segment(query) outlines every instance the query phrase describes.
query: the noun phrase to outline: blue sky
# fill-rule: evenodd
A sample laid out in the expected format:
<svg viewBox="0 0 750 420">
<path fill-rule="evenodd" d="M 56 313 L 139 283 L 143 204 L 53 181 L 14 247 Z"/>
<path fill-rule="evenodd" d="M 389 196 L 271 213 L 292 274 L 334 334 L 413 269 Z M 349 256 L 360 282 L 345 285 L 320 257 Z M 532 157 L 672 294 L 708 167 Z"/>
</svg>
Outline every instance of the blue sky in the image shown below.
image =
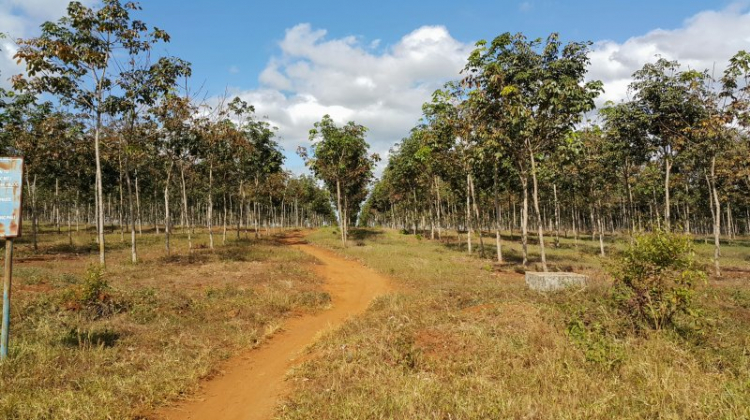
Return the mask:
<svg viewBox="0 0 750 420">
<path fill-rule="evenodd" d="M 702 69 L 716 67 L 719 72 L 729 57 L 740 49 L 750 49 L 750 2 L 723 1 L 588 0 L 454 1 L 287 1 L 242 2 L 225 0 L 206 2 L 167 0 L 144 0 L 137 18 L 168 31 L 173 40 L 162 51 L 193 63 L 193 88 L 202 87 L 202 94 L 215 103 L 224 92 L 244 98 L 279 128 L 279 140 L 287 152 L 287 167 L 298 173 L 304 168 L 294 153 L 298 145 L 307 145 L 307 130 L 327 112 L 341 124 L 351 119 L 370 128 L 368 139 L 374 150 L 383 155 L 419 121 L 421 104 L 446 81 L 456 78 L 476 40 L 489 39 L 504 32 L 522 32 L 531 37 L 544 37 L 558 31 L 564 40 L 593 41 L 589 78 L 603 80 L 606 92 L 599 101 L 625 99 L 631 73 L 658 55 L 678 60 L 687 67 Z M 0 31 L 15 37 L 34 36 L 43 20 L 55 20 L 65 11 L 66 0 L 0 0 Z M 21 70 L 12 61 L 13 46 L 9 40 L 0 41 L 0 85 L 7 85 L 7 77 Z M 82 0 L 91 6 L 98 0 Z"/>
<path fill-rule="evenodd" d="M 605 39 L 622 42 L 633 36 L 641 35 L 658 28 L 671 29 L 680 27 L 685 19 L 707 9 L 723 9 L 732 3 L 728 1 L 685 0 L 681 1 L 608 0 L 554 1 L 550 0 L 528 1 L 411 1 L 407 0 L 349 1 L 280 1 L 244 2 L 221 0 L 202 2 L 173 0 L 141 1 L 143 20 L 164 29 L 174 38 L 168 47 L 170 53 L 186 58 L 193 63 L 197 81 L 205 82 L 208 89 L 214 92 L 223 91 L 226 86 L 257 87 L 259 75 L 271 56 L 278 53 L 278 43 L 284 36 L 285 30 L 301 23 L 309 23 L 314 28 L 326 30 L 329 38 L 340 38 L 353 35 L 367 42 L 378 40 L 383 48 L 396 42 L 407 33 L 426 25 L 444 25 L 458 41 L 469 42 L 491 38 L 505 32 L 522 32 L 531 37 L 543 37 L 552 32 L 559 32 L 565 39 L 598 41 Z"/>
</svg>

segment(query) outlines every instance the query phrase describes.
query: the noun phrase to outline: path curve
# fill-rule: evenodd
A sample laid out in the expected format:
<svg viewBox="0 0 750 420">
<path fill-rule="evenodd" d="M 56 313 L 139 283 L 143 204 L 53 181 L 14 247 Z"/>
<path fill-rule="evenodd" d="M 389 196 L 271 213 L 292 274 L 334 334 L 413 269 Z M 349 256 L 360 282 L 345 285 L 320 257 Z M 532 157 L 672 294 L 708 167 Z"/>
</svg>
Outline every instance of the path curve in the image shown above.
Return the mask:
<svg viewBox="0 0 750 420">
<path fill-rule="evenodd" d="M 372 270 L 355 261 L 347 260 L 329 251 L 305 243 L 298 232 L 284 239 L 285 243 L 317 258 L 321 263 L 315 265 L 315 271 L 325 279 L 324 289 L 331 295 L 332 307 L 317 314 L 289 319 L 284 324 L 282 332 L 276 334 L 261 346 L 229 360 L 224 366 L 225 374 L 205 383 L 196 399 L 157 412 L 157 418 L 168 420 L 265 420 L 273 416 L 276 405 L 289 389 L 284 380 L 285 375 L 291 367 L 301 362 L 302 350 L 313 342 L 320 333 L 337 327 L 350 317 L 364 312 L 374 298 L 391 290 L 389 281 Z"/>
</svg>

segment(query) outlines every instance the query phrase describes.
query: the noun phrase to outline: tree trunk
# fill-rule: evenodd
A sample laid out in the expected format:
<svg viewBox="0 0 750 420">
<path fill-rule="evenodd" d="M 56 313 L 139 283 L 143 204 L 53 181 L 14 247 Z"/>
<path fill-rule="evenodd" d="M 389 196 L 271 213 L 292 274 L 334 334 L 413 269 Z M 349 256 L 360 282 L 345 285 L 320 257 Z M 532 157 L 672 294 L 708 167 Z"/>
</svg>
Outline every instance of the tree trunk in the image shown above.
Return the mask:
<svg viewBox="0 0 750 420">
<path fill-rule="evenodd" d="M 79 231 L 80 216 L 79 199 L 80 190 L 76 190 L 75 209 L 76 230 L 77 234 Z"/>
<path fill-rule="evenodd" d="M 341 238 L 343 247 L 346 248 L 346 233 L 344 225 L 346 224 L 344 217 L 341 201 L 342 198 L 340 181 L 337 178 L 336 182 L 337 192 L 337 208 L 339 219 L 339 227 L 341 231 Z"/>
<path fill-rule="evenodd" d="M 672 167 L 672 163 L 668 155 L 665 159 L 665 202 L 664 217 L 665 231 L 670 233 L 671 229 L 670 204 L 670 176 Z"/>
<path fill-rule="evenodd" d="M 135 212 L 132 188 L 131 183 L 129 172 L 129 163 L 126 155 L 125 162 L 125 176 L 127 184 L 129 208 L 129 216 L 131 239 L 131 263 L 136 264 L 138 260 L 137 255 L 136 235 L 135 216 Z"/>
<path fill-rule="evenodd" d="M 155 187 L 153 191 L 154 193 L 154 198 L 153 203 L 151 207 L 152 209 L 152 213 L 151 217 L 153 221 L 154 226 L 156 235 L 160 235 L 160 231 L 158 223 L 158 209 L 156 204 L 157 200 L 157 190 Z"/>
<path fill-rule="evenodd" d="M 689 190 L 688 184 L 686 181 L 685 186 L 685 194 L 686 192 L 685 201 L 685 207 L 684 228 L 685 234 L 690 234 L 691 231 L 690 226 L 690 215 L 689 196 L 688 198 Z"/>
<path fill-rule="evenodd" d="M 558 248 L 560 247 L 559 231 L 560 229 L 560 215 L 558 199 L 557 194 L 556 184 L 553 183 L 554 202 L 555 232 L 555 247 Z"/>
<path fill-rule="evenodd" d="M 94 136 L 95 154 L 95 165 L 96 201 L 98 206 L 97 209 L 97 235 L 99 247 L 99 262 L 102 267 L 106 267 L 105 254 L 104 219 L 104 206 L 103 193 L 102 174 L 100 148 L 101 115 L 101 111 L 97 109 L 96 114 L 96 123 Z M 101 97 L 99 97 L 99 102 L 101 102 Z"/>
<path fill-rule="evenodd" d="M 597 222 L 599 233 L 599 238 L 600 254 L 603 258 L 605 255 L 605 251 L 603 238 L 604 232 L 604 227 L 602 222 L 601 207 L 601 203 L 599 201 L 597 211 Z"/>
<path fill-rule="evenodd" d="M 226 193 L 224 193 L 223 198 L 223 217 L 222 221 L 223 225 L 222 242 L 223 246 L 224 245 L 226 244 L 227 236 L 227 204 Z"/>
<path fill-rule="evenodd" d="M 467 169 L 466 186 L 466 219 L 467 239 L 468 253 L 471 254 L 472 252 L 472 241 L 471 212 L 470 189 L 470 176 Z"/>
<path fill-rule="evenodd" d="M 31 201 L 31 205 L 32 233 L 32 245 L 34 250 L 37 251 L 38 249 L 38 243 L 37 236 L 38 230 L 36 198 L 36 180 L 38 176 L 34 175 L 33 180 L 33 185 L 30 181 L 27 170 L 26 182 Z"/>
<path fill-rule="evenodd" d="M 735 239 L 734 230 L 734 224 L 733 215 L 731 209 L 731 203 L 728 199 L 726 204 L 727 222 L 727 230 L 728 236 L 731 240 Z"/>
<path fill-rule="evenodd" d="M 478 206 L 476 200 L 476 196 L 472 177 L 469 175 L 469 181 L 472 201 L 476 219 L 475 218 L 478 231 L 478 235 L 480 244 L 480 255 L 483 259 L 485 255 L 485 250 L 482 235 L 482 230 L 481 219 Z"/>
<path fill-rule="evenodd" d="M 440 190 L 438 178 L 436 175 L 434 179 L 436 190 L 436 207 L 437 227 L 437 231 L 438 239 L 441 240 L 442 226 L 442 214 L 440 194 Z"/>
<path fill-rule="evenodd" d="M 72 248 L 73 243 L 72 228 L 72 213 L 70 207 L 71 206 L 66 206 L 67 224 L 68 230 L 68 234 L 69 244 Z"/>
<path fill-rule="evenodd" d="M 493 191 L 495 210 L 495 222 L 496 244 L 496 255 L 498 263 L 503 264 L 502 248 L 500 231 L 501 219 L 500 204 L 499 199 L 498 184 L 497 163 L 495 163 L 495 169 L 493 173 Z"/>
<path fill-rule="evenodd" d="M 578 246 L 578 234 L 577 223 L 578 215 L 575 200 L 573 203 L 573 207 L 571 216 L 572 220 L 572 225 L 574 241 L 574 247 L 577 248 Z"/>
<path fill-rule="evenodd" d="M 181 183 L 182 197 L 182 205 L 183 223 L 183 227 L 187 227 L 188 247 L 189 253 L 193 252 L 192 240 L 191 231 L 191 223 L 187 200 L 186 188 L 186 184 L 184 172 L 185 166 L 183 162 L 180 166 Z"/>
<path fill-rule="evenodd" d="M 175 162 L 170 162 L 167 172 L 167 177 L 165 183 L 164 195 L 165 205 L 165 226 L 164 230 L 165 236 L 165 249 L 168 256 L 171 250 L 170 247 L 170 238 L 171 228 L 170 223 L 169 196 L 169 185 L 171 176 L 172 168 Z"/>
<path fill-rule="evenodd" d="M 240 239 L 242 224 L 244 213 L 245 197 L 244 184 L 243 180 L 240 180 L 239 190 L 240 202 L 238 207 L 237 228 L 236 237 L 238 241 Z"/>
<path fill-rule="evenodd" d="M 345 244 L 348 240 L 348 225 L 349 221 L 348 204 L 348 198 L 346 194 L 343 194 L 343 197 L 342 197 L 344 201 L 342 211 L 343 209 L 344 219 L 344 236 Z"/>
<path fill-rule="evenodd" d="M 212 227 L 212 218 L 213 216 L 212 211 L 213 207 L 212 196 L 213 166 L 212 162 L 209 166 L 209 174 L 208 197 L 207 210 L 206 219 L 209 235 L 209 247 L 212 251 L 214 248 L 214 239 Z"/>
<path fill-rule="evenodd" d="M 137 168 L 135 174 L 135 191 L 136 207 L 138 230 L 139 235 L 142 235 L 142 216 L 140 202 L 138 175 Z"/>
<path fill-rule="evenodd" d="M 522 247 L 523 261 L 523 265 L 525 268 L 528 264 L 528 177 L 525 173 L 520 175 L 523 192 L 523 204 L 521 214 Z"/>
<path fill-rule="evenodd" d="M 710 177 L 706 175 L 706 178 L 709 188 L 710 199 L 712 202 L 710 207 L 713 218 L 713 223 L 714 243 L 715 247 L 714 252 L 714 265 L 716 277 L 721 277 L 720 262 L 719 263 L 720 251 L 720 243 L 721 217 L 720 204 L 715 185 L 715 157 L 713 157 L 711 162 Z"/>
<path fill-rule="evenodd" d="M 546 257 L 544 244 L 542 215 L 539 208 L 538 191 L 536 172 L 536 164 L 534 154 L 530 150 L 531 164 L 531 170 L 533 186 L 533 200 L 536 214 L 537 214 L 537 226 L 539 241 L 541 262 L 543 271 L 547 272 L 548 270 L 546 262 Z"/>
<path fill-rule="evenodd" d="M 120 201 L 118 209 L 118 221 L 120 229 L 121 237 L 121 242 L 125 242 L 124 235 L 124 226 L 123 222 L 124 214 L 123 215 L 124 207 L 123 179 L 123 169 L 121 151 L 118 150 L 118 159 L 119 171 L 118 178 L 119 195 Z"/>
<path fill-rule="evenodd" d="M 59 195 L 59 178 L 55 176 L 55 187 L 54 208 L 53 213 L 54 221 L 58 234 L 62 233 L 61 232 L 61 225 Z"/>
</svg>

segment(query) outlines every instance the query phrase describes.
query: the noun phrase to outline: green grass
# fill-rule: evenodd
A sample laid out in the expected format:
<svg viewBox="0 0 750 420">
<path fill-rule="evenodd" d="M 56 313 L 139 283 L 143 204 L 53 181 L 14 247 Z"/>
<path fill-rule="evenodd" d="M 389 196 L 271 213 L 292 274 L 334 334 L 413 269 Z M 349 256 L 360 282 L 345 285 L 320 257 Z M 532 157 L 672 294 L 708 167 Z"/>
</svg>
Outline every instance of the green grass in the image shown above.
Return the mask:
<svg viewBox="0 0 750 420">
<path fill-rule="evenodd" d="M 500 266 L 441 243 L 391 231 L 361 230 L 351 246 L 342 250 L 333 230 L 319 230 L 308 239 L 359 261 L 393 278 L 401 292 L 378 299 L 364 316 L 351 320 L 340 330 L 326 335 L 310 351 L 313 357 L 290 375 L 298 390 L 284 403 L 277 417 L 284 419 L 334 418 L 339 419 L 404 418 L 437 419 L 536 418 L 565 419 L 592 418 L 718 418 L 750 418 L 750 291 L 741 273 L 728 280 L 712 281 L 698 290 L 697 306 L 704 313 L 699 323 L 686 318 L 678 320 L 678 329 L 638 333 L 609 300 L 610 282 L 598 256 L 598 242 L 549 250 L 550 261 L 593 275 L 589 288 L 544 295 L 528 291 L 514 265 Z M 725 247 L 725 258 L 730 260 L 747 254 L 747 246 Z M 609 243 L 610 250 L 625 247 L 621 242 Z M 521 249 L 515 244 L 505 244 L 512 249 Z"/>
<path fill-rule="evenodd" d="M 151 234 L 139 237 L 141 260 L 137 265 L 129 262 L 129 244 L 120 242 L 119 234 L 107 235 L 112 251 L 108 253 L 107 287 L 88 304 L 77 301 L 87 266 L 98 259 L 89 233 L 75 235 L 73 247 L 67 244 L 68 238 L 45 231 L 41 239 L 39 253 L 32 252 L 28 241 L 19 243 L 14 278 L 10 356 L 0 367 L 0 419 L 80 419 L 135 418 L 148 414 L 152 408 L 195 391 L 200 379 L 215 374 L 219 362 L 242 350 L 254 347 L 278 329 L 283 319 L 293 313 L 315 311 L 328 305 L 330 298 L 321 289 L 321 281 L 310 269 L 314 259 L 289 247 L 281 246 L 272 239 L 232 241 L 212 252 L 206 248 L 208 241 L 205 231 L 198 233 L 195 243 L 203 246 L 189 255 L 185 234 L 174 235 L 172 256 L 166 256 L 161 238 Z M 91 311 L 86 305 L 95 305 L 97 310 Z"/>
</svg>

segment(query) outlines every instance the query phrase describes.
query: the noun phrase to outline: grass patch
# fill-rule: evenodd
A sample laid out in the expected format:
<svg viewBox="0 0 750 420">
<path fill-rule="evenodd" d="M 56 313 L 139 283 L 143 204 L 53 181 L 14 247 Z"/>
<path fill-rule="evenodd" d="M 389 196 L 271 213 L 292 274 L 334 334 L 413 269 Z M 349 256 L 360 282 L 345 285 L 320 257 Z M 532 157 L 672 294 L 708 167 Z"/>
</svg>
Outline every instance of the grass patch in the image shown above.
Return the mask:
<svg viewBox="0 0 750 420">
<path fill-rule="evenodd" d="M 330 304 L 330 296 L 321 290 L 321 281 L 312 270 L 313 259 L 290 247 L 280 247 L 273 238 L 237 242 L 232 239 L 212 252 L 208 249 L 208 234 L 200 230 L 192 237 L 197 250 L 188 252 L 186 235 L 178 230 L 172 237 L 172 254 L 166 257 L 162 237 L 147 233 L 139 237 L 139 265 L 129 263 L 129 243 L 121 241 L 119 232 L 107 236 L 109 252 L 106 272 L 87 271 L 87 267 L 99 259 L 96 253 L 80 252 L 92 242 L 93 230 L 73 234 L 74 243 L 70 247 L 66 231 L 59 235 L 49 230 L 40 235 L 39 252 L 34 252 L 29 241 L 19 244 L 14 278 L 10 354 L 8 360 L 0 365 L 0 419 L 76 419 L 137 418 L 168 401 L 182 398 L 195 391 L 200 380 L 215 374 L 219 362 L 242 350 L 257 346 L 292 313 L 317 311 Z"/>
<path fill-rule="evenodd" d="M 746 277 L 715 281 L 695 292 L 695 305 L 703 311 L 701 324 L 677 316 L 671 329 L 639 332 L 611 300 L 611 281 L 604 273 L 596 244 L 549 248 L 549 259 L 559 266 L 591 275 L 587 289 L 546 295 L 528 291 L 515 265 L 487 267 L 487 260 L 465 254 L 460 247 L 385 230 L 363 236 L 364 245 L 342 248 L 331 231 L 321 230 L 308 238 L 393 277 L 404 293 L 379 298 L 364 316 L 351 320 L 340 330 L 327 335 L 309 351 L 315 356 L 292 374 L 298 391 L 285 402 L 277 417 L 284 419 L 337 418 L 357 419 L 386 418 L 466 419 L 475 418 L 750 418 L 750 346 L 750 316 Z M 608 241 L 609 251 L 625 249 L 626 241 Z M 727 259 L 748 251 L 739 247 L 724 250 Z M 504 243 L 505 248 L 517 252 L 517 245 Z"/>
</svg>

